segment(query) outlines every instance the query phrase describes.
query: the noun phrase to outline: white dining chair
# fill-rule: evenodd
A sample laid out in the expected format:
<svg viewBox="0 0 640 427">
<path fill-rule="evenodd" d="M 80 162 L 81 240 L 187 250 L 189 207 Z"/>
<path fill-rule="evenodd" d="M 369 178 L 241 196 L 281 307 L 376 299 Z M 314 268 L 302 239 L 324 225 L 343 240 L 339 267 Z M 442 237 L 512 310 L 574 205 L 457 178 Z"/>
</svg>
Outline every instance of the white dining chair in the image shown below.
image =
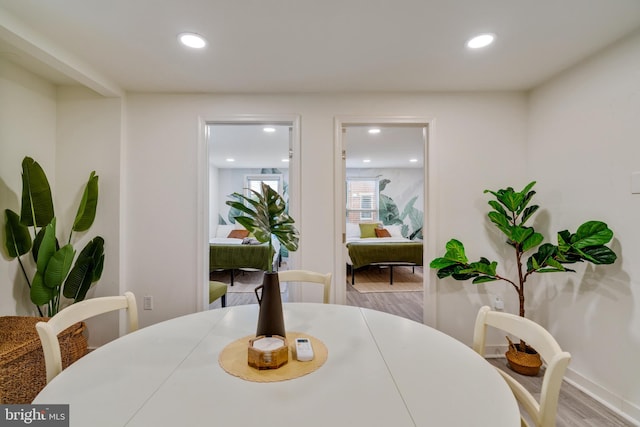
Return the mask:
<svg viewBox="0 0 640 427">
<path fill-rule="evenodd" d="M 496 368 L 508 384 L 517 400 L 536 427 L 555 427 L 559 394 L 565 371 L 571 359 L 570 353 L 563 351 L 552 335 L 540 325 L 528 319 L 508 313 L 493 311 L 487 306 L 483 306 L 479 311 L 475 325 L 473 340 L 473 349 L 480 355 L 484 356 L 487 325 L 506 332 L 524 341 L 538 352 L 546 366 L 544 372 L 539 401 L 534 397 L 524 386 L 509 374 L 500 369 Z M 522 426 L 529 426 L 525 418 L 521 417 Z"/>
<path fill-rule="evenodd" d="M 77 322 L 111 311 L 126 309 L 128 321 L 128 333 L 138 329 L 138 316 L 135 295 L 131 292 L 125 292 L 123 296 L 113 296 L 92 298 L 75 303 L 60 311 L 46 322 L 37 322 L 36 327 L 43 349 L 46 370 L 47 384 L 62 371 L 62 359 L 58 334 Z"/>
<path fill-rule="evenodd" d="M 306 270 L 286 270 L 284 271 L 278 271 L 278 277 L 280 282 L 302 282 L 322 284 L 324 288 L 323 293 L 323 303 L 329 303 L 331 283 L 332 274 L 330 273 L 324 274 Z"/>
</svg>

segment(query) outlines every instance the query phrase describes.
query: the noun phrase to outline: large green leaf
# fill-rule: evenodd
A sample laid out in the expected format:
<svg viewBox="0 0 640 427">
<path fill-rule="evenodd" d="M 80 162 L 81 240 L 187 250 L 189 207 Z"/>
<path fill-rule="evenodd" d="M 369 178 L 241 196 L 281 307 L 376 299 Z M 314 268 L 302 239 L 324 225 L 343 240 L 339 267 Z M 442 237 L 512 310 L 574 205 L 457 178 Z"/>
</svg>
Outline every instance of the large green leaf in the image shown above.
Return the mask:
<svg viewBox="0 0 640 427">
<path fill-rule="evenodd" d="M 524 210 L 522 214 L 521 224 L 523 224 L 539 209 L 539 205 L 533 205 L 531 206 L 530 206 L 525 209 Z"/>
<path fill-rule="evenodd" d="M 535 232 L 525 239 L 525 240 L 522 244 L 521 249 L 524 253 L 525 252 L 541 244 L 544 239 L 544 237 L 539 233 Z"/>
<path fill-rule="evenodd" d="M 56 251 L 49 261 L 44 274 L 44 285 L 49 288 L 56 289 L 60 287 L 70 270 L 75 254 L 75 250 L 71 244 L 68 244 Z"/>
<path fill-rule="evenodd" d="M 298 232 L 294 225 L 294 220 L 286 212 L 286 204 L 283 198 L 273 189 L 268 185 L 262 182 L 261 193 L 251 190 L 252 196 L 246 196 L 239 193 L 233 193 L 232 197 L 236 200 L 226 201 L 226 204 L 244 213 L 247 216 L 239 216 L 234 218 L 251 232 L 252 232 L 257 240 L 264 243 L 271 241 L 271 237 L 275 236 L 285 248 L 291 251 L 297 250 L 299 238 Z M 238 200 L 245 201 L 243 203 Z"/>
<path fill-rule="evenodd" d="M 500 214 L 507 218 L 510 218 L 510 215 L 508 214 L 500 203 L 494 200 L 491 200 L 487 202 L 496 211 Z"/>
<path fill-rule="evenodd" d="M 485 258 L 483 258 L 479 261 L 470 263 L 468 269 L 460 272 L 465 273 L 469 273 L 473 272 L 483 274 L 489 276 L 495 276 L 496 274 L 497 262 L 490 262 Z"/>
<path fill-rule="evenodd" d="M 604 222 L 596 221 L 588 221 L 580 226 L 570 242 L 573 247 L 579 249 L 594 246 L 603 245 L 609 242 L 613 238 L 613 233 Z"/>
<path fill-rule="evenodd" d="M 548 261 L 554 257 L 558 252 L 558 248 L 550 243 L 545 244 L 541 245 L 536 253 L 530 256 L 527 262 L 527 272 L 536 271 L 548 265 Z"/>
<path fill-rule="evenodd" d="M 33 245 L 31 253 L 32 253 L 33 260 L 37 263 L 39 250 L 45 235 L 46 227 L 42 227 L 38 232 L 34 240 L 33 241 Z M 55 248 L 56 252 L 60 247 L 57 238 L 55 240 Z"/>
<path fill-rule="evenodd" d="M 43 274 L 38 271 L 36 271 L 35 275 L 32 281 L 32 285 L 30 291 L 30 298 L 33 303 L 38 306 L 48 304 L 52 300 L 55 295 L 55 290 L 50 288 L 46 287 L 44 283 Z"/>
<path fill-rule="evenodd" d="M 97 280 L 94 273 L 97 268 L 102 269 L 104 253 L 104 241 L 102 237 L 97 236 L 86 245 L 80 253 L 64 284 L 63 295 L 67 298 L 74 299 L 76 302 L 84 300 L 92 282 Z"/>
<path fill-rule="evenodd" d="M 43 275 L 50 260 L 56 252 L 56 240 L 55 231 L 56 221 L 54 217 L 49 225 L 45 226 L 45 231 L 42 240 L 39 245 L 37 260 L 37 271 Z"/>
<path fill-rule="evenodd" d="M 586 260 L 598 265 L 603 264 L 610 264 L 614 263 L 618 256 L 609 248 L 603 245 L 585 248 L 579 251 Z"/>
<path fill-rule="evenodd" d="M 511 233 L 510 238 L 513 242 L 521 244 L 534 233 L 534 229 L 529 227 L 516 226 L 511 228 Z"/>
<path fill-rule="evenodd" d="M 18 214 L 9 209 L 5 209 L 5 247 L 9 256 L 15 258 L 28 253 L 32 246 L 32 240 L 27 226 L 21 223 Z"/>
<path fill-rule="evenodd" d="M 511 227 L 508 217 L 500 213 L 495 211 L 488 212 L 488 216 L 493 223 L 509 238 L 511 239 L 511 232 L 512 234 Z"/>
<path fill-rule="evenodd" d="M 21 222 L 27 226 L 32 226 L 43 227 L 50 223 L 54 216 L 54 212 L 53 203 L 50 186 L 44 171 L 38 163 L 29 157 L 24 157 L 22 164 L 22 193 Z"/>
<path fill-rule="evenodd" d="M 94 222 L 96 214 L 98 199 L 98 176 L 95 175 L 95 171 L 92 171 L 84 190 L 83 195 L 71 230 L 80 232 L 88 230 Z"/>
<path fill-rule="evenodd" d="M 446 247 L 446 252 L 444 256 L 445 258 L 453 260 L 463 264 L 467 264 L 468 260 L 465 253 L 465 249 L 463 244 L 459 241 L 455 239 L 452 239 L 447 242 Z"/>
</svg>

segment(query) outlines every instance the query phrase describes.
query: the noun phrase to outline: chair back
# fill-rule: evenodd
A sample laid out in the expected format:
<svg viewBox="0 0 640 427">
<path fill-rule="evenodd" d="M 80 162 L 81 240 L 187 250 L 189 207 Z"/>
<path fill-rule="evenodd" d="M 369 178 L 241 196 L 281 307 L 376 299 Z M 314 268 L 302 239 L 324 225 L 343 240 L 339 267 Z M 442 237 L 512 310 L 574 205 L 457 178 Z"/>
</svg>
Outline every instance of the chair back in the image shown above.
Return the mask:
<svg viewBox="0 0 640 427">
<path fill-rule="evenodd" d="M 493 311 L 486 305 L 479 310 L 475 325 L 473 343 L 473 349 L 484 357 L 487 326 L 499 329 L 524 341 L 538 352 L 546 365 L 539 400 L 536 400 L 530 392 L 509 374 L 499 369 L 498 370 L 510 387 L 516 398 L 536 427 L 555 427 L 559 393 L 564 375 L 571 358 L 570 353 L 563 351 L 552 335 L 540 325 L 526 318 L 508 313 Z M 523 425 L 528 425 L 523 417 L 522 421 Z"/>
<path fill-rule="evenodd" d="M 81 301 L 73 304 L 60 311 L 46 322 L 37 322 L 36 327 L 43 349 L 48 383 L 62 371 L 62 360 L 58 334 L 67 328 L 76 323 L 101 314 L 126 308 L 128 316 L 128 333 L 138 329 L 138 316 L 135 295 L 128 291 L 122 296 L 99 297 Z"/>
<path fill-rule="evenodd" d="M 279 271 L 278 274 L 279 281 L 284 282 L 306 282 L 322 284 L 324 286 L 323 299 L 323 303 L 329 303 L 331 283 L 332 274 L 330 273 L 324 274 L 316 272 L 304 270 L 287 270 L 285 271 Z"/>
</svg>

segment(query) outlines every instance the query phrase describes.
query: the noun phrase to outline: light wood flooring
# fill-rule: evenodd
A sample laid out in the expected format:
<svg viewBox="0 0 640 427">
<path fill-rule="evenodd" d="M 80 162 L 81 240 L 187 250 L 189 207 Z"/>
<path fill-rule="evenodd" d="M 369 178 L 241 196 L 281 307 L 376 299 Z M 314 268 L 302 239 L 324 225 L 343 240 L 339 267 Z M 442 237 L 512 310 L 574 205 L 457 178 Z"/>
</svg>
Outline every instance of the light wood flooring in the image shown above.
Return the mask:
<svg viewBox="0 0 640 427">
<path fill-rule="evenodd" d="M 557 420 L 557 427 L 632 427 L 636 425 L 629 422 L 567 382 L 564 382 L 561 389 Z M 347 305 L 364 307 L 390 313 L 423 323 L 423 292 L 374 293 L 362 294 L 354 290 L 348 284 L 347 291 Z M 522 382 L 525 387 L 536 396 L 540 389 L 542 377 L 529 377 L 520 375 L 510 370 L 506 365 L 505 359 L 497 358 L 488 360 L 491 364 L 505 370 Z M 252 293 L 227 293 L 227 306 L 251 304 L 256 304 L 256 296 Z M 211 305 L 212 308 L 220 307 L 220 299 Z"/>
</svg>

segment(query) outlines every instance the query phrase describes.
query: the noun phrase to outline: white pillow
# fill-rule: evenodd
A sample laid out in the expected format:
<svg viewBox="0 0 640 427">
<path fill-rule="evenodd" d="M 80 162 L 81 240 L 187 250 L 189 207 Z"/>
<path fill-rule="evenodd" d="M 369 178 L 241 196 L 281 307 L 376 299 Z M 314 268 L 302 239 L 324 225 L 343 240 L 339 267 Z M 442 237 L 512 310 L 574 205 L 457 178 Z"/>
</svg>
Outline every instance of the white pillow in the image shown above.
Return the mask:
<svg viewBox="0 0 640 427">
<path fill-rule="evenodd" d="M 356 238 L 360 238 L 360 229 L 359 224 L 355 223 L 347 223 L 346 226 L 346 237 L 347 239 L 352 238 L 350 239 Z"/>
</svg>

